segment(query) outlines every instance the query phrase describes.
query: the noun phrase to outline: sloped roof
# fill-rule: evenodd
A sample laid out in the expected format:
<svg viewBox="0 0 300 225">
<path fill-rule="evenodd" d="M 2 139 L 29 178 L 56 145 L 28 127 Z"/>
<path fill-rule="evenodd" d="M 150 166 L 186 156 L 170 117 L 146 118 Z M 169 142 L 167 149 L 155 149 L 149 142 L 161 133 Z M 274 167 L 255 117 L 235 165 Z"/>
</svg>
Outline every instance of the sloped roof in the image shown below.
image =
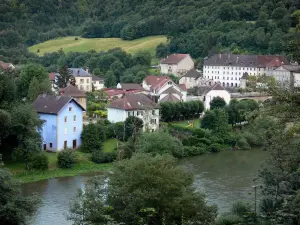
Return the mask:
<svg viewBox="0 0 300 225">
<path fill-rule="evenodd" d="M 141 94 L 131 94 L 127 95 L 123 98 L 118 99 L 113 101 L 108 107 L 109 108 L 113 108 L 120 109 L 128 111 L 133 110 L 137 110 L 152 109 L 159 108 L 159 105 L 153 101 L 147 96 L 145 94 L 139 93 Z"/>
<path fill-rule="evenodd" d="M 50 81 L 55 81 L 56 74 L 54 73 L 49 73 L 48 76 Z"/>
<path fill-rule="evenodd" d="M 175 96 L 172 94 L 170 93 L 167 95 L 159 101 L 160 103 L 165 102 L 177 102 L 181 100 L 179 99 Z"/>
<path fill-rule="evenodd" d="M 109 97 L 110 97 L 123 94 L 134 94 L 142 92 L 144 90 L 126 90 L 114 88 L 105 88 L 104 90 Z"/>
<path fill-rule="evenodd" d="M 0 61 L 0 68 L 4 70 L 8 70 L 12 64 L 10 63 L 6 63 L 2 61 Z"/>
<path fill-rule="evenodd" d="M 160 88 L 166 83 L 172 80 L 167 76 L 156 76 L 151 75 L 147 76 L 144 80 L 144 81 L 147 85 L 151 86 L 150 90 L 156 90 Z"/>
<path fill-rule="evenodd" d="M 183 77 L 188 77 L 195 78 L 195 79 L 200 77 L 201 75 L 202 74 L 195 69 L 192 69 L 188 71 Z"/>
<path fill-rule="evenodd" d="M 211 56 L 206 58 L 204 61 L 204 65 L 215 66 L 226 66 L 247 67 L 276 67 L 280 66 L 284 64 L 289 64 L 289 62 L 284 56 L 262 55 L 239 55 L 228 53 L 223 54 L 219 53 L 221 54 L 215 54 Z"/>
<path fill-rule="evenodd" d="M 186 85 L 184 84 L 179 84 L 179 86 L 181 90 L 186 92 L 187 90 Z"/>
<path fill-rule="evenodd" d="M 226 92 L 226 89 L 218 83 L 215 83 L 215 84 L 203 92 L 203 95 L 205 95 L 211 91 L 214 90 L 225 90 Z"/>
<path fill-rule="evenodd" d="M 181 61 L 188 56 L 190 55 L 188 54 L 173 54 L 169 55 L 166 59 L 162 59 L 161 62 L 161 64 L 177 64 Z"/>
<path fill-rule="evenodd" d="M 144 89 L 140 84 L 134 83 L 120 83 L 122 89 L 127 90 L 144 90 Z"/>
<path fill-rule="evenodd" d="M 92 75 L 92 81 L 99 81 L 104 80 L 104 78 L 94 75 Z"/>
<path fill-rule="evenodd" d="M 77 97 L 86 97 L 86 94 L 79 90 L 76 86 L 70 85 L 69 84 L 66 88 L 60 89 L 60 95 L 62 96 Z"/>
<path fill-rule="evenodd" d="M 74 77 L 90 77 L 93 76 L 82 68 L 69 68 L 70 71 Z"/>
<path fill-rule="evenodd" d="M 73 101 L 84 111 L 85 111 L 82 106 L 75 101 L 72 97 L 64 96 L 58 96 L 46 95 L 42 94 L 44 95 L 39 95 L 35 101 L 33 102 L 33 106 L 38 113 L 53 114 L 58 114 L 65 105 L 72 101 Z"/>
<path fill-rule="evenodd" d="M 171 86 L 170 87 L 166 89 L 166 90 L 161 93 L 162 94 L 174 94 L 172 93 L 177 94 L 179 94 L 177 95 L 182 96 L 182 93 L 174 88 L 175 87 Z"/>
<path fill-rule="evenodd" d="M 282 67 L 287 70 L 291 72 L 299 72 L 300 70 L 300 65 L 283 65 Z"/>
</svg>

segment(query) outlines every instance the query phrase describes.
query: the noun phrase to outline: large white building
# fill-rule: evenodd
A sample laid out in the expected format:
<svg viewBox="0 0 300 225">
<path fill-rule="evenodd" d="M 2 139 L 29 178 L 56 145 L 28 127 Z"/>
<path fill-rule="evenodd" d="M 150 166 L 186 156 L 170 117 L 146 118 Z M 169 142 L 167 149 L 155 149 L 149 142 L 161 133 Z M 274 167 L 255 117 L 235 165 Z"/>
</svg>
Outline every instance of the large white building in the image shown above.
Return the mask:
<svg viewBox="0 0 300 225">
<path fill-rule="evenodd" d="M 104 88 L 105 88 L 104 83 L 104 79 L 101 77 L 97 77 L 99 76 L 92 75 L 92 84 L 94 88 L 94 90 L 100 90 Z"/>
<path fill-rule="evenodd" d="M 276 68 L 282 65 L 288 65 L 289 63 L 285 57 L 281 56 L 274 56 L 252 55 L 237 55 L 228 53 L 230 54 L 216 54 L 204 59 L 203 74 L 204 78 L 210 80 L 211 84 L 218 82 L 225 87 L 240 87 L 240 80 L 244 73 L 247 72 L 249 76 L 253 76 L 268 75 Z"/>
<path fill-rule="evenodd" d="M 178 77 L 182 76 L 183 75 L 188 71 L 194 68 L 194 63 L 190 55 L 188 54 L 171 54 L 166 58 L 161 60 L 160 64 L 161 74 L 172 74 Z"/>
<path fill-rule="evenodd" d="M 273 70 L 269 75 L 274 77 L 277 83 L 284 86 L 289 86 L 293 84 L 291 83 L 295 83 L 293 85 L 297 87 L 299 87 L 300 85 L 300 66 L 298 65 L 283 65 Z"/>
<path fill-rule="evenodd" d="M 108 107 L 108 120 L 113 123 L 119 122 L 123 122 L 130 116 L 134 116 L 139 118 L 143 120 L 144 125 L 143 130 L 154 131 L 159 128 L 159 105 L 150 98 L 144 94 L 130 94 L 118 99 L 113 101 Z"/>
<path fill-rule="evenodd" d="M 203 98 L 204 106 L 205 110 L 209 110 L 210 108 L 210 103 L 215 97 L 219 97 L 223 98 L 227 105 L 230 101 L 231 100 L 231 96 L 229 92 L 222 86 L 218 83 L 216 83 L 208 89 L 203 93 Z"/>
</svg>

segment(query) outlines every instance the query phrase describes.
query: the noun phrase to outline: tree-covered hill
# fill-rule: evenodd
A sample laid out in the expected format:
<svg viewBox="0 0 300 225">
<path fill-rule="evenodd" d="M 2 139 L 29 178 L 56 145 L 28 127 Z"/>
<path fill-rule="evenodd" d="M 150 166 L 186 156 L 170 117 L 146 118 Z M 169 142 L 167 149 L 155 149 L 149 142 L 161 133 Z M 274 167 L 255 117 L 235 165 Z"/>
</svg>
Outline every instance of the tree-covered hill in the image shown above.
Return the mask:
<svg viewBox="0 0 300 225">
<path fill-rule="evenodd" d="M 76 35 L 92 38 L 99 37 L 120 37 L 125 40 L 129 40 L 151 35 L 168 35 L 170 42 L 168 46 L 161 46 L 161 54 L 168 52 L 187 52 L 196 58 L 205 56 L 212 50 L 229 50 L 237 52 L 281 53 L 286 49 L 286 45 L 293 37 L 293 29 L 297 23 L 297 19 L 291 15 L 300 7 L 300 0 L 188 0 L 184 1 L 180 0 L 42 0 L 0 0 L 0 54 L 16 62 L 26 51 L 25 47 L 57 37 Z"/>
</svg>

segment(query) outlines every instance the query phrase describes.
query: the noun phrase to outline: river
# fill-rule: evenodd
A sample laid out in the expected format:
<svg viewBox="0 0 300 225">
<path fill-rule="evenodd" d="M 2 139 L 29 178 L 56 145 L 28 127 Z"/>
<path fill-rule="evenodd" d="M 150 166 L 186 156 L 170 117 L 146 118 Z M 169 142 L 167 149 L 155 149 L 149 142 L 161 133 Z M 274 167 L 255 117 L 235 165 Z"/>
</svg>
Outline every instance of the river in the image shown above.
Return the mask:
<svg viewBox="0 0 300 225">
<path fill-rule="evenodd" d="M 215 154 L 209 154 L 196 157 L 186 158 L 180 161 L 180 164 L 193 173 L 195 177 L 194 185 L 196 189 L 206 194 L 208 203 L 218 205 L 218 213 L 226 212 L 234 201 L 241 200 L 245 200 L 254 204 L 253 185 L 257 183 L 253 181 L 257 178 L 261 163 L 267 158 L 267 153 L 261 150 L 251 150 L 249 151 L 225 151 Z M 68 212 L 69 202 L 72 197 L 74 197 L 78 188 L 84 188 L 84 184 L 92 175 L 82 175 L 80 176 L 52 179 L 23 185 L 23 194 L 26 195 L 36 192 L 42 197 L 43 203 L 36 214 L 29 222 L 30 225 L 49 225 L 56 224 L 65 225 L 72 224 L 65 218 Z"/>
</svg>

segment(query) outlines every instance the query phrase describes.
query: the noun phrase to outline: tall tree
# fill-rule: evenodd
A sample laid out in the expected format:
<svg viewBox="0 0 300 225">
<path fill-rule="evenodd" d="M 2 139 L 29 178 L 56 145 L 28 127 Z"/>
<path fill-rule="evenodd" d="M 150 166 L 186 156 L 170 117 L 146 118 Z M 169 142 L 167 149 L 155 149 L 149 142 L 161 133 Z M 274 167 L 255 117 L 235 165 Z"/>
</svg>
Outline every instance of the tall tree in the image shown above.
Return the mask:
<svg viewBox="0 0 300 225">
<path fill-rule="evenodd" d="M 213 224 L 216 216 L 216 210 L 215 206 L 208 206 L 203 195 L 193 189 L 193 179 L 192 175 L 179 166 L 174 158 L 168 155 L 153 157 L 147 154 L 138 154 L 133 156 L 130 160 L 123 160 L 114 165 L 113 171 L 107 175 L 109 181 L 105 191 L 103 183 L 96 180 L 89 184 L 85 193 L 80 192 L 77 198 L 71 205 L 71 213 L 70 218 L 79 224 L 105 224 L 112 220 L 118 223 L 131 224 L 177 224 L 181 225 L 186 224 L 204 224 L 209 225 Z"/>
<path fill-rule="evenodd" d="M 225 100 L 221 97 L 217 96 L 218 97 L 214 97 L 210 103 L 210 109 L 213 110 L 219 108 L 223 108 L 227 105 L 226 104 Z"/>
<path fill-rule="evenodd" d="M 76 85 L 74 83 L 75 80 L 70 70 L 69 70 L 67 65 L 64 65 L 63 67 L 59 69 L 59 73 L 56 76 L 55 80 L 55 84 L 57 88 L 63 88 L 67 87 L 67 86 L 72 79 L 72 85 Z"/>
<path fill-rule="evenodd" d="M 106 74 L 105 79 L 105 87 L 109 88 L 110 87 L 115 87 L 117 84 L 116 80 L 116 76 L 114 74 L 110 69 Z"/>
<path fill-rule="evenodd" d="M 38 80 L 34 77 L 31 81 L 29 86 L 28 93 L 28 98 L 30 101 L 34 101 L 38 96 L 40 93 L 40 89 Z"/>
</svg>

